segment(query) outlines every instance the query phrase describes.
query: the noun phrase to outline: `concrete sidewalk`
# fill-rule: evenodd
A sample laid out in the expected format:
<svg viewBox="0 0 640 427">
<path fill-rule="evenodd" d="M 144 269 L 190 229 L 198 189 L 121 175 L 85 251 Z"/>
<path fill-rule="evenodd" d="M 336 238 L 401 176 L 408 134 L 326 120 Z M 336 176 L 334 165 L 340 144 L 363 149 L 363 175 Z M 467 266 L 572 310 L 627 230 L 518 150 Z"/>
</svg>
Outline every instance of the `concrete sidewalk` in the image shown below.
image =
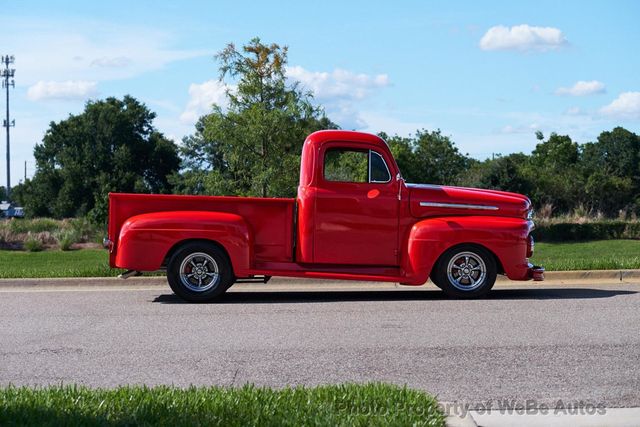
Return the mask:
<svg viewBox="0 0 640 427">
<path fill-rule="evenodd" d="M 640 425 L 640 408 L 602 408 L 597 410 L 593 408 L 586 408 L 575 410 L 569 410 L 562 408 L 546 408 L 542 410 L 519 411 L 500 411 L 496 410 L 486 411 L 469 411 L 462 415 L 448 415 L 446 422 L 447 427 L 509 427 L 513 426 L 534 427 L 568 427 L 572 426 L 591 427 L 611 426 L 616 427 L 635 427 Z"/>
</svg>

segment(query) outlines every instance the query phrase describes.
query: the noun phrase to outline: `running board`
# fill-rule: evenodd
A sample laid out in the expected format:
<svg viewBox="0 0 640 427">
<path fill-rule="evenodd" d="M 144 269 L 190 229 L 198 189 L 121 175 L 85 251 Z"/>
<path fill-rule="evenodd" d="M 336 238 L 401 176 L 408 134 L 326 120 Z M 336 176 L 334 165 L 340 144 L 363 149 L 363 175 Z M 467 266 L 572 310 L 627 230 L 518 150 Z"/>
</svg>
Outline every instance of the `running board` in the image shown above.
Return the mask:
<svg viewBox="0 0 640 427">
<path fill-rule="evenodd" d="M 261 283 L 265 284 L 268 283 L 272 276 L 264 275 L 266 276 L 256 276 L 244 278 L 239 278 L 235 280 L 235 283 Z"/>
<path fill-rule="evenodd" d="M 366 281 L 391 282 L 404 282 L 408 279 L 402 276 L 398 276 L 370 274 L 339 273 L 333 272 L 307 271 L 277 270 L 270 270 L 268 275 L 283 277 L 318 279 L 343 280 Z"/>
</svg>

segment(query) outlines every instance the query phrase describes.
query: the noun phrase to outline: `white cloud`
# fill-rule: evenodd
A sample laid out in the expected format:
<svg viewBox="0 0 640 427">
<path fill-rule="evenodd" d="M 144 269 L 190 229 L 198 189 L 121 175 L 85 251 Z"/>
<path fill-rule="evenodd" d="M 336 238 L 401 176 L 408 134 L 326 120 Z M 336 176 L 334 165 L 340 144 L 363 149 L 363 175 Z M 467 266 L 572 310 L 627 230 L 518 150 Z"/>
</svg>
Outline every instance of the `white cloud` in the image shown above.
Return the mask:
<svg viewBox="0 0 640 427">
<path fill-rule="evenodd" d="M 532 123 L 528 125 L 515 125 L 517 126 L 509 125 L 504 126 L 500 129 L 500 133 L 505 134 L 532 134 L 536 131 L 540 129 L 540 125 L 537 123 Z"/>
<path fill-rule="evenodd" d="M 390 82 L 387 74 L 370 75 L 362 73 L 356 73 L 342 69 L 335 69 L 331 72 L 320 72 L 307 70 L 300 66 L 294 66 L 292 67 L 287 67 L 286 73 L 288 78 L 299 82 L 308 90 L 312 91 L 315 97 L 322 100 L 329 99 L 343 99 L 362 100 L 371 94 L 374 90 L 388 86 Z"/>
<path fill-rule="evenodd" d="M 436 128 L 435 124 L 424 121 L 410 121 L 405 118 L 397 118 L 394 114 L 374 112 L 372 111 L 363 111 L 361 114 L 363 120 L 366 122 L 366 126 L 356 129 L 371 133 L 377 133 L 383 131 L 390 135 L 408 136 L 414 134 L 417 130 L 424 129 L 434 129 Z"/>
<path fill-rule="evenodd" d="M 299 82 L 302 89 L 312 92 L 313 96 L 324 106 L 327 116 L 344 129 L 362 129 L 368 127 L 368 122 L 360 112 L 361 103 L 372 96 L 376 91 L 391 85 L 387 74 L 370 75 L 337 68 L 330 72 L 320 71 L 311 71 L 299 66 L 293 66 L 286 69 L 286 75 L 289 80 Z"/>
<path fill-rule="evenodd" d="M 601 94 L 606 92 L 605 85 L 601 82 L 594 80 L 590 81 L 579 81 L 575 83 L 572 87 L 562 87 L 558 88 L 555 92 L 556 95 L 581 96 L 585 96 L 595 94 Z"/>
<path fill-rule="evenodd" d="M 28 99 L 33 101 L 48 100 L 83 100 L 93 96 L 97 95 L 97 86 L 96 82 L 88 81 L 73 81 L 72 80 L 59 82 L 55 81 L 40 81 L 28 88 L 27 95 Z"/>
<path fill-rule="evenodd" d="M 174 43 L 174 36 L 167 31 L 143 26 L 125 26 L 104 21 L 78 20 L 69 19 L 63 22 L 33 18 L 7 17 L 3 30 L 5 44 L 12 47 L 12 51 L 16 53 L 16 85 L 32 85 L 44 79 L 55 81 L 71 80 L 100 81 L 132 78 L 150 71 L 158 70 L 175 61 L 210 55 L 209 50 L 177 49 L 171 47 Z"/>
<path fill-rule="evenodd" d="M 189 88 L 189 94 L 190 98 L 184 111 L 180 116 L 180 120 L 184 123 L 196 123 L 201 116 L 210 112 L 214 103 L 222 107 L 226 107 L 226 91 L 230 88 L 219 80 L 209 80 L 199 84 L 191 84 Z"/>
<path fill-rule="evenodd" d="M 482 50 L 492 50 L 545 51 L 557 49 L 567 44 L 567 40 L 560 29 L 549 27 L 530 26 L 525 24 L 509 27 L 501 25 L 492 27 L 482 36 L 479 45 Z"/>
<path fill-rule="evenodd" d="M 603 115 L 625 119 L 640 119 L 640 92 L 623 92 L 616 99 L 609 104 L 601 108 L 600 111 Z"/>
</svg>

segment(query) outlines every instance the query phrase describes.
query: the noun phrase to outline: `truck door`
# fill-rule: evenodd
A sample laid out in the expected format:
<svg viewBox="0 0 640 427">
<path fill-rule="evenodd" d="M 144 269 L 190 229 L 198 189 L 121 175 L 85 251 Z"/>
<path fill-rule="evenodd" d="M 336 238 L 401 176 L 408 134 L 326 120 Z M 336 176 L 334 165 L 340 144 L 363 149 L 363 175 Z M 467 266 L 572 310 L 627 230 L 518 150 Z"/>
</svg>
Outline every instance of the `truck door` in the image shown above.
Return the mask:
<svg viewBox="0 0 640 427">
<path fill-rule="evenodd" d="M 320 152 L 323 157 L 323 165 L 315 200 L 314 263 L 361 265 L 395 266 L 399 264 L 398 254 L 398 223 L 399 217 L 398 182 L 394 179 L 382 152 L 371 149 L 348 148 L 330 145 Z"/>
</svg>

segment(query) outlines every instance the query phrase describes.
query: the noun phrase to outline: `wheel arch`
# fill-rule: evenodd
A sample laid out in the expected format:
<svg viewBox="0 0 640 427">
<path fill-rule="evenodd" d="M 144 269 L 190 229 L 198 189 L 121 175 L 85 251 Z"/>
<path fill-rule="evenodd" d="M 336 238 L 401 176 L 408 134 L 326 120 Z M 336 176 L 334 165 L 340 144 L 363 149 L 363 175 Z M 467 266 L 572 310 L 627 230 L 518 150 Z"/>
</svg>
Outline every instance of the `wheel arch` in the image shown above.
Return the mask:
<svg viewBox="0 0 640 427">
<path fill-rule="evenodd" d="M 235 274 L 241 276 L 251 268 L 253 252 L 253 234 L 247 222 L 239 215 L 221 212 L 185 211 L 169 211 L 138 215 L 128 219 L 122 227 L 116 250 L 116 266 L 124 269 L 143 271 L 155 271 L 167 265 L 168 257 L 172 255 L 178 247 L 190 241 L 204 241 L 213 243 L 223 250 L 233 267 Z"/>
<path fill-rule="evenodd" d="M 403 252 L 401 265 L 407 279 L 405 284 L 418 285 L 424 284 L 433 273 L 433 270 L 444 253 L 454 247 L 461 245 L 472 245 L 480 247 L 489 253 L 495 261 L 497 272 L 501 274 L 507 274 L 510 278 L 517 277 L 518 271 L 526 266 L 526 243 L 529 229 L 525 221 L 515 218 L 471 216 L 465 217 L 439 217 L 420 220 L 411 227 L 407 240 L 407 250 Z"/>
<path fill-rule="evenodd" d="M 473 241 L 469 241 L 467 242 L 457 243 L 447 247 L 441 251 L 433 265 L 429 273 L 429 277 L 432 277 L 436 269 L 439 265 L 444 255 L 449 251 L 456 248 L 461 248 L 466 246 L 477 247 L 487 252 L 493 259 L 495 263 L 498 274 L 504 274 L 504 269 L 501 261 L 494 251 L 487 246 L 477 242 Z"/>
</svg>

